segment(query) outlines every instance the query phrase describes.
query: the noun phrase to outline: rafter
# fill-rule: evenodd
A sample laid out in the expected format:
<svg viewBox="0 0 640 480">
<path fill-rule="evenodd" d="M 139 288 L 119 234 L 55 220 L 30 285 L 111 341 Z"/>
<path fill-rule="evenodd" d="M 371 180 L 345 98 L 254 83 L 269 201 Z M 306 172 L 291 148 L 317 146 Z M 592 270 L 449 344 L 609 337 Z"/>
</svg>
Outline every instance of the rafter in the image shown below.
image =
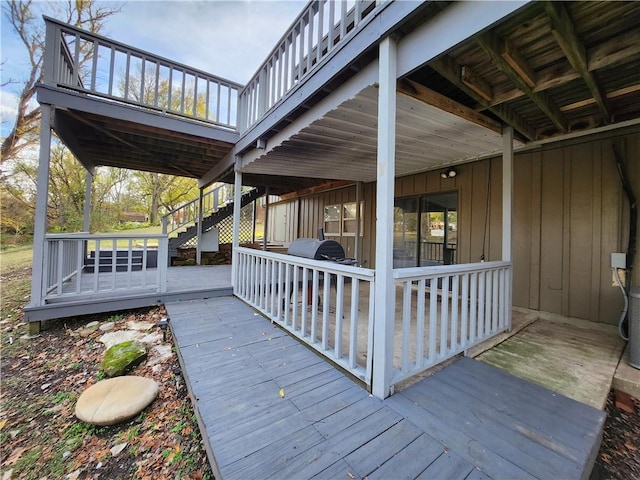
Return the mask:
<svg viewBox="0 0 640 480">
<path fill-rule="evenodd" d="M 557 128 L 563 132 L 568 131 L 568 124 L 565 117 L 559 109 L 544 92 L 536 93 L 505 60 L 501 55 L 500 52 L 504 51 L 504 41 L 490 32 L 480 36 L 476 40 L 478 44 L 489 56 L 497 68 L 509 78 L 514 83 L 516 87 L 523 91 L 526 96 L 530 98 L 533 102 L 552 122 Z"/>
<path fill-rule="evenodd" d="M 489 111 L 506 124 L 511 126 L 528 140 L 536 140 L 535 131 L 515 112 L 505 105 L 501 105 L 494 107 L 489 105 L 486 100 L 462 81 L 462 68 L 455 60 L 445 56 L 432 61 L 429 65 L 437 72 Z"/>
<path fill-rule="evenodd" d="M 589 71 L 586 50 L 582 42 L 575 31 L 574 25 L 564 5 L 558 2 L 546 2 L 545 7 L 546 11 L 552 22 L 553 27 L 552 32 L 557 42 L 573 68 L 580 74 L 590 91 L 605 119 L 608 121 L 611 116 L 606 97 L 597 82 L 594 75 Z"/>
<path fill-rule="evenodd" d="M 633 30 L 620 35 L 587 50 L 586 55 L 588 59 L 587 67 L 590 72 L 615 65 L 630 58 L 640 55 L 640 30 Z M 532 89 L 535 94 L 580 78 L 580 74 L 566 63 L 552 65 L 536 72 L 536 86 Z M 490 104 L 492 106 L 515 100 L 524 96 L 523 92 L 515 87 L 505 90 L 494 90 L 494 97 Z"/>
</svg>

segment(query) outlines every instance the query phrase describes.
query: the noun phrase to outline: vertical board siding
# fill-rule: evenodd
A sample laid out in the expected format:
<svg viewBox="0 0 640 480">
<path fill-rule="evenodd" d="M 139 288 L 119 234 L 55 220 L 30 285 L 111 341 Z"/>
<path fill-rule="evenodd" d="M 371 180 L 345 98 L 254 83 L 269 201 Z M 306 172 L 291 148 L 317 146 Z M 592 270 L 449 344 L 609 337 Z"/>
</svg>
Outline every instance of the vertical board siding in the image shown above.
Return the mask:
<svg viewBox="0 0 640 480">
<path fill-rule="evenodd" d="M 610 253 L 625 251 L 628 234 L 628 203 L 619 182 L 612 146 L 615 142 L 621 146 L 636 195 L 640 196 L 640 129 L 634 128 L 611 133 L 605 138 L 582 138 L 566 144 L 552 144 L 533 151 L 516 154 L 514 165 L 514 226 L 513 305 L 606 323 L 615 323 L 622 306 L 620 294 L 611 284 Z M 453 179 L 441 179 L 439 170 L 397 178 L 395 196 L 400 197 L 450 191 L 458 191 L 458 263 L 480 262 L 484 244 L 485 261 L 499 260 L 501 256 L 502 179 L 500 157 L 456 166 L 459 174 Z M 299 236 L 316 237 L 318 227 L 323 225 L 324 205 L 355 202 L 355 186 L 322 193 L 289 201 L 288 220 L 295 219 L 299 225 L 288 222 L 288 243 Z M 363 184 L 364 218 L 361 258 L 368 268 L 375 268 L 375 184 Z M 332 237 L 342 244 L 348 256 L 353 256 L 355 237 Z M 640 268 L 634 268 L 633 282 L 640 283 Z"/>
</svg>

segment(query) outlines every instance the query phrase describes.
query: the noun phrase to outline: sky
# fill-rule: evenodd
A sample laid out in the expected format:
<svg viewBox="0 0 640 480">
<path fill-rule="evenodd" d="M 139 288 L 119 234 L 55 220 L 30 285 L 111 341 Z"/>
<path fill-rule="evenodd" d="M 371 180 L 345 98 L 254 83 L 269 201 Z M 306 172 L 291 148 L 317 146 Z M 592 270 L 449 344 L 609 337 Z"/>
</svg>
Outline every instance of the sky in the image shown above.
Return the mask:
<svg viewBox="0 0 640 480">
<path fill-rule="evenodd" d="M 306 0 L 164 0 L 135 0 L 126 2 L 104 1 L 104 5 L 121 6 L 121 11 L 106 20 L 102 35 L 114 40 L 187 65 L 235 82 L 246 84 L 306 4 Z M 5 18 L 3 5 L 3 13 L 0 25 L 0 59 L 2 63 L 0 74 L 3 84 L 7 79 L 22 80 L 29 74 L 28 58 L 25 50 Z M 2 121 L 0 132 L 3 136 L 7 133 L 15 113 L 16 95 L 20 90 L 19 83 L 0 88 L 0 114 Z M 35 8 L 53 17 L 50 8 L 55 2 L 35 1 Z"/>
</svg>

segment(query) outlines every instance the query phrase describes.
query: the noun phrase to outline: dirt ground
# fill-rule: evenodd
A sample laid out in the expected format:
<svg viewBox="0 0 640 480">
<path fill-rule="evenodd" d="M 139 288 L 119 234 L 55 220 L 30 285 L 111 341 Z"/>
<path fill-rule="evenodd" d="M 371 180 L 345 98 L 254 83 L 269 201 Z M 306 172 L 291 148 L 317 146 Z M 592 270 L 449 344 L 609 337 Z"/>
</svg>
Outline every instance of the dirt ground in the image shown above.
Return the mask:
<svg viewBox="0 0 640 480">
<path fill-rule="evenodd" d="M 2 480 L 17 479 L 202 479 L 213 478 L 204 450 L 192 408 L 175 354 L 167 361 L 154 366 L 142 363 L 131 373 L 152 378 L 160 385 L 159 397 L 144 411 L 131 421 L 112 427 L 95 427 L 77 420 L 73 413 L 76 400 L 85 389 L 103 377 L 99 364 L 105 347 L 97 340 L 104 332 L 98 330 L 87 332 L 82 329 L 88 322 L 115 323 L 114 330 L 125 329 L 128 321 L 156 323 L 165 313 L 163 307 L 77 318 L 54 322 L 38 337 L 29 339 L 27 326 L 22 322 L 21 308 L 28 293 L 30 270 L 25 267 L 2 273 L 0 280 L 2 287 L 2 317 L 0 321 L 1 390 L 0 395 L 0 469 Z M 630 414 L 615 408 L 610 394 L 604 438 L 594 472 L 594 478 L 627 480 L 640 478 L 640 402 L 635 401 L 636 411 Z M 166 344 L 172 341 L 169 333 Z"/>
</svg>

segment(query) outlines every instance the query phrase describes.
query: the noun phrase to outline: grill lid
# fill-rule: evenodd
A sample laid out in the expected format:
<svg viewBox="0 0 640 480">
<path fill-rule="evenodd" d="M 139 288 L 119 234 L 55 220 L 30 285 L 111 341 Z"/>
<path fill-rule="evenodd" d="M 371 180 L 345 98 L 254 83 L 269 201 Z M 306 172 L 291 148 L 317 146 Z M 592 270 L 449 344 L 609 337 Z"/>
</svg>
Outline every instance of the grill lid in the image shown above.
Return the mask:
<svg viewBox="0 0 640 480">
<path fill-rule="evenodd" d="M 319 240 L 312 238 L 298 238 L 291 243 L 287 251 L 289 255 L 319 260 L 334 259 L 341 259 L 345 257 L 345 253 L 343 247 L 337 242 L 333 240 Z"/>
</svg>

